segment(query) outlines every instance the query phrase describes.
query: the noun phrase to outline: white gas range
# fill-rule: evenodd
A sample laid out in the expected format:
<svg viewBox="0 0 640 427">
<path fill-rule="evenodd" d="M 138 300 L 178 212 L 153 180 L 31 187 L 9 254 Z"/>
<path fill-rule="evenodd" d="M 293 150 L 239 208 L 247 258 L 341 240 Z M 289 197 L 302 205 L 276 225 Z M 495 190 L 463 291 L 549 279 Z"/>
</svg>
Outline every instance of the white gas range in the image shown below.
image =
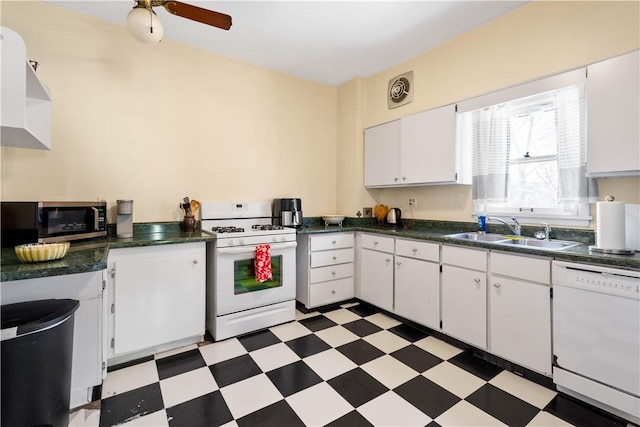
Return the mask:
<svg viewBox="0 0 640 427">
<path fill-rule="evenodd" d="M 296 231 L 292 228 L 272 225 L 271 202 L 205 202 L 201 203 L 202 231 L 216 237 L 207 246 L 207 328 L 216 341 L 265 328 L 295 319 Z M 269 244 L 272 275 L 272 279 L 260 283 L 255 277 L 254 262 L 257 246 Z"/>
</svg>

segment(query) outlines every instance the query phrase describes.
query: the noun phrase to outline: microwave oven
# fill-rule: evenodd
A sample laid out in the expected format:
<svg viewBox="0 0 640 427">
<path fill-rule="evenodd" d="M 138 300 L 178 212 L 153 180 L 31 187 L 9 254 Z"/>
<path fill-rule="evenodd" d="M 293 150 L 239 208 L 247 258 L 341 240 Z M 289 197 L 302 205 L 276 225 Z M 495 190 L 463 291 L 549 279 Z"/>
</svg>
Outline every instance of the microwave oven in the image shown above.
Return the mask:
<svg viewBox="0 0 640 427">
<path fill-rule="evenodd" d="M 1 238 L 3 247 L 10 247 L 21 244 L 30 243 L 44 243 L 85 239 L 105 236 L 107 235 L 106 202 L 3 202 L 1 204 Z"/>
</svg>

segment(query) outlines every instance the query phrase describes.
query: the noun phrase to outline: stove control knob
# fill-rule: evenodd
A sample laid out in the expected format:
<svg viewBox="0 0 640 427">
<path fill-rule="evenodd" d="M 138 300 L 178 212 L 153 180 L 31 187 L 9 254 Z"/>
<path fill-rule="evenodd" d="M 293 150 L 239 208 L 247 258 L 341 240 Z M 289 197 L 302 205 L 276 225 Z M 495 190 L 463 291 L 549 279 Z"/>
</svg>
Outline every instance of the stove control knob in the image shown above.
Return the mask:
<svg viewBox="0 0 640 427">
<path fill-rule="evenodd" d="M 229 242 L 229 246 L 234 246 L 235 244 L 235 240 L 233 239 L 229 239 L 228 242 Z"/>
<path fill-rule="evenodd" d="M 284 241 L 282 242 L 286 241 L 286 236 L 281 236 L 281 241 Z"/>
<path fill-rule="evenodd" d="M 277 236 L 273 236 L 272 240 L 273 242 L 277 242 L 278 241 Z"/>
<path fill-rule="evenodd" d="M 244 239 L 239 239 L 239 245 L 244 245 Z"/>
</svg>

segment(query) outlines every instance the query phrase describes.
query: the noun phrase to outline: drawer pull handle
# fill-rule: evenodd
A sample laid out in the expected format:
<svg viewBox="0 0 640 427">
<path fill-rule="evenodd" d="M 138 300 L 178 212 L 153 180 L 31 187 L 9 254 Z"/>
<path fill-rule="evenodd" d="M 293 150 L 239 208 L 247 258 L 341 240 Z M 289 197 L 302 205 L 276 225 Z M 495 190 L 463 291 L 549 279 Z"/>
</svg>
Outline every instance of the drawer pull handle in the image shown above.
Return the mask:
<svg viewBox="0 0 640 427">
<path fill-rule="evenodd" d="M 501 287 L 501 284 L 499 283 L 494 283 L 494 287 L 499 288 Z"/>
<path fill-rule="evenodd" d="M 398 261 L 395 263 L 399 266 L 402 264 L 400 263 L 402 262 Z"/>
<path fill-rule="evenodd" d="M 389 263 L 390 261 L 390 259 L 388 258 L 384 260 L 386 261 L 384 262 Z"/>
<path fill-rule="evenodd" d="M 373 242 L 374 246 L 378 245 L 378 241 L 375 241 Z"/>
<path fill-rule="evenodd" d="M 413 248 L 412 251 L 414 254 L 417 252 L 417 248 Z"/>
<path fill-rule="evenodd" d="M 338 259 L 336 258 L 338 257 L 334 256 L 332 258 L 334 261 Z"/>
<path fill-rule="evenodd" d="M 198 259 L 194 259 L 193 262 L 193 264 L 197 264 L 198 263 Z"/>
<path fill-rule="evenodd" d="M 332 295 L 335 295 L 337 293 L 335 292 L 337 291 L 333 290 L 331 291 Z"/>
<path fill-rule="evenodd" d="M 336 275 L 336 271 L 332 271 L 332 275 L 335 276 Z"/>
<path fill-rule="evenodd" d="M 480 278 L 475 278 L 474 281 L 476 283 L 480 283 Z"/>
<path fill-rule="evenodd" d="M 335 241 L 334 239 L 331 243 L 334 245 L 337 243 L 336 239 Z"/>
</svg>

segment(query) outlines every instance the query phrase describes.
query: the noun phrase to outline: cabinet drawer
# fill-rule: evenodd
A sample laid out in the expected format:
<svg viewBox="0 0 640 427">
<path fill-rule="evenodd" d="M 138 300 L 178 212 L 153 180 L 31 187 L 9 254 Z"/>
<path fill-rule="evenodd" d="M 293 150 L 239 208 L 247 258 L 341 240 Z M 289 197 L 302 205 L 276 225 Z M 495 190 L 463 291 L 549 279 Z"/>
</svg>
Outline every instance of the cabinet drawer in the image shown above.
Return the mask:
<svg viewBox="0 0 640 427">
<path fill-rule="evenodd" d="M 354 297 L 353 278 L 351 277 L 333 281 L 318 283 L 310 287 L 309 303 L 309 307 L 314 307 L 343 301 Z"/>
<path fill-rule="evenodd" d="M 361 247 L 363 248 L 375 250 L 384 252 L 393 253 L 394 249 L 394 238 L 384 237 L 378 235 L 366 234 L 362 234 L 361 239 Z"/>
<path fill-rule="evenodd" d="M 487 251 L 483 250 L 463 248 L 461 247 L 444 245 L 442 249 L 442 263 L 445 264 L 457 266 L 475 270 L 486 271 L 487 265 Z"/>
<path fill-rule="evenodd" d="M 348 263 L 346 264 L 341 264 L 333 266 L 322 267 L 310 269 L 309 278 L 310 283 L 315 283 L 322 282 L 349 277 L 352 277 L 354 273 L 354 263 Z"/>
<path fill-rule="evenodd" d="M 310 249 L 312 252 L 316 251 L 345 248 L 349 248 L 354 246 L 354 238 L 353 233 L 333 233 L 319 236 L 310 236 Z"/>
<path fill-rule="evenodd" d="M 311 254 L 311 260 L 310 267 L 313 268 L 346 263 L 350 263 L 354 261 L 354 251 L 352 247 L 347 249 L 341 249 L 329 251 L 313 252 Z"/>
<path fill-rule="evenodd" d="M 508 254 L 497 252 L 492 252 L 490 256 L 490 270 L 492 274 L 502 275 L 545 284 L 550 284 L 550 272 L 551 264 L 550 259 L 521 256 Z"/>
<path fill-rule="evenodd" d="M 396 239 L 395 246 L 395 254 L 406 257 L 431 261 L 439 262 L 440 256 L 439 245 L 437 244 L 424 242 L 413 240 Z"/>
</svg>

